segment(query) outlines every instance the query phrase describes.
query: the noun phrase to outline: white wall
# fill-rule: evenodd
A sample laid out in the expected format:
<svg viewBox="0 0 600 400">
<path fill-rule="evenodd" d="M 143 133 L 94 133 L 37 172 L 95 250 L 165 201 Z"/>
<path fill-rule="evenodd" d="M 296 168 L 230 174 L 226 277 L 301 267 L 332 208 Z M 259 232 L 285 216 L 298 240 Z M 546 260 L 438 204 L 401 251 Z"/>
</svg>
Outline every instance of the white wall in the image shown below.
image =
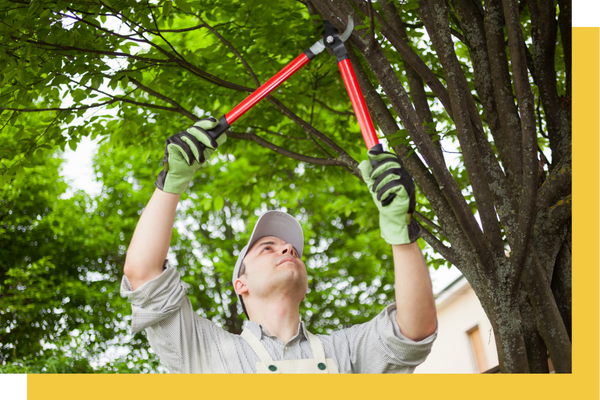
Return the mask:
<svg viewBox="0 0 600 400">
<path fill-rule="evenodd" d="M 498 360 L 494 336 L 491 325 L 481 306 L 479 301 L 467 281 L 463 278 L 447 291 L 439 296 L 437 301 L 438 325 L 438 336 L 433 346 L 432 351 L 424 363 L 416 368 L 415 373 L 478 373 L 475 357 L 467 332 L 478 324 L 488 364 L 488 369 L 498 365 Z"/>
</svg>

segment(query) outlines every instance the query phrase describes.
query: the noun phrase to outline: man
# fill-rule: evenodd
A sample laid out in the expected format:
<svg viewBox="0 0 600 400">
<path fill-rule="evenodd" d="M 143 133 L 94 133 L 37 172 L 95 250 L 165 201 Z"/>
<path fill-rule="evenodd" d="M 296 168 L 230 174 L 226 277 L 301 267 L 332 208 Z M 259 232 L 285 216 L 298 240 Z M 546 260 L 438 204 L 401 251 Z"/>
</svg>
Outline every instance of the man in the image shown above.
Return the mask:
<svg viewBox="0 0 600 400">
<path fill-rule="evenodd" d="M 216 141 L 205 132 L 218 124 L 214 119 L 198 121 L 190 128 L 167 139 L 164 162 L 165 167 L 156 181 L 157 188 L 140 219 L 128 250 L 121 291 L 132 303 L 132 331 L 145 329 L 151 346 L 172 373 L 410 373 L 427 357 L 435 338 L 437 326 L 435 305 L 427 267 L 416 241 L 420 235 L 419 225 L 410 217 L 415 205 L 414 184 L 394 154 L 371 149 L 369 156 L 375 164 L 375 170 L 369 161 L 361 162 L 360 169 L 379 209 L 382 237 L 391 244 L 394 258 L 396 303 L 389 306 L 370 322 L 337 331 L 330 335 L 312 335 L 299 316 L 299 306 L 307 291 L 307 271 L 301 258 L 304 240 L 301 226 L 291 215 L 276 211 L 267 212 L 260 217 L 246 246 L 240 253 L 231 278 L 235 292 L 248 318 L 241 335 L 231 334 L 195 313 L 187 296 L 186 284 L 182 282 L 176 269 L 164 266 L 179 198 L 201 165 L 227 139 L 224 134 Z"/>
</svg>

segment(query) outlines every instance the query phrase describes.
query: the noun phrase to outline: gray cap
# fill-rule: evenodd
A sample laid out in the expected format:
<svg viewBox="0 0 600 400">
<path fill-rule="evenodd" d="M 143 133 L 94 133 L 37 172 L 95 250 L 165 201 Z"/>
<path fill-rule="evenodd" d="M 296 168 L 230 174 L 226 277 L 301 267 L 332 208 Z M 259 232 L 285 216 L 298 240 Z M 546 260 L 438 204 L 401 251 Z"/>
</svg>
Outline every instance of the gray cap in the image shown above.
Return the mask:
<svg viewBox="0 0 600 400">
<path fill-rule="evenodd" d="M 292 245 L 298 253 L 302 257 L 304 240 L 302 228 L 297 220 L 287 213 L 279 211 L 267 211 L 260 216 L 255 226 L 247 245 L 241 251 L 238 257 L 232 276 L 232 283 L 234 287 L 234 292 L 242 306 L 244 313 L 248 316 L 246 309 L 241 296 L 235 293 L 235 282 L 238 278 L 242 262 L 246 255 L 248 249 L 259 239 L 266 236 L 274 236 L 279 238 Z"/>
</svg>

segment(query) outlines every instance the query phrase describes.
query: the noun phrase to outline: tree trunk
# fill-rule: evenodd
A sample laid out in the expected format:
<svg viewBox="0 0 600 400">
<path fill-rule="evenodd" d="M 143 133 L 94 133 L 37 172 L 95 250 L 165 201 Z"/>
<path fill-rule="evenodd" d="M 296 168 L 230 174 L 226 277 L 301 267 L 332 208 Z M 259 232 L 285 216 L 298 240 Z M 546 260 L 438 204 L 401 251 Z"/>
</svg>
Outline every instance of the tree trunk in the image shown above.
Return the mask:
<svg viewBox="0 0 600 400">
<path fill-rule="evenodd" d="M 507 293 L 503 293 L 502 289 L 496 288 L 496 293 L 490 299 L 491 306 L 489 310 L 490 320 L 494 329 L 495 337 L 499 360 L 500 370 L 503 373 L 526 373 L 530 372 L 529 368 L 527 351 L 524 338 L 524 329 L 518 305 L 518 299 L 506 297 Z"/>
<path fill-rule="evenodd" d="M 538 333 L 535 314 L 525 290 L 521 287 L 520 306 L 520 310 L 524 325 L 524 338 L 526 346 L 528 362 L 531 373 L 549 373 L 547 350 L 542 338 Z"/>
</svg>

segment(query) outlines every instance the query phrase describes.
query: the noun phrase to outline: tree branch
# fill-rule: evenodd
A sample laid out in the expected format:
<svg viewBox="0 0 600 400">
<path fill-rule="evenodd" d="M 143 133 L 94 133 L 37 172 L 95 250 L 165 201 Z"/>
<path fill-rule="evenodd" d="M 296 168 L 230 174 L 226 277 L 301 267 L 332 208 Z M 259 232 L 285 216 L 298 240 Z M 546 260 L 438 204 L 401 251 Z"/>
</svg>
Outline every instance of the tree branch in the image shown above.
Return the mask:
<svg viewBox="0 0 600 400">
<path fill-rule="evenodd" d="M 521 116 L 521 140 L 523 151 L 523 170 L 521 195 L 519 199 L 520 206 L 518 218 L 519 224 L 519 231 L 515 233 L 511 247 L 515 250 L 510 260 L 515 273 L 512 277 L 518 279 L 513 283 L 517 285 L 525 264 L 535 218 L 535 209 L 537 189 L 537 171 L 538 167 L 536 126 L 533 94 L 529 82 L 526 64 L 525 46 L 518 7 L 514 0 L 502 0 L 511 57 L 511 64 L 513 79 Z"/>
<path fill-rule="evenodd" d="M 371 69 L 377 77 L 394 109 L 401 119 L 403 124 L 410 134 L 429 166 L 432 170 L 440 190 L 450 205 L 464 233 L 472 245 L 471 250 L 476 250 L 480 240 L 481 231 L 456 182 L 446 167 L 442 157 L 418 118 L 407 95 L 386 58 L 377 45 L 374 50 L 368 53 L 366 58 Z M 352 43 L 364 54 L 368 48 L 355 30 L 352 35 Z M 356 13 L 351 9 L 336 9 L 336 3 L 327 3 L 335 15 L 343 15 L 347 13 Z M 337 29 L 343 28 L 338 20 L 333 20 L 334 25 L 338 24 Z M 456 238 L 460 240 L 463 235 L 459 233 Z M 325 15 L 330 13 L 325 10 L 321 10 Z M 319 2 L 317 7 L 324 7 Z"/>
<path fill-rule="evenodd" d="M 571 0 L 558 0 L 558 3 L 560 11 L 558 16 L 561 39 L 561 43 L 565 60 L 566 79 L 566 91 L 565 96 L 567 99 L 571 99 L 571 85 L 572 81 L 571 77 L 572 71 L 572 33 L 571 29 L 572 23 L 572 4 Z"/>
<path fill-rule="evenodd" d="M 216 37 L 232 51 L 244 66 L 253 80 L 257 88 L 261 86 L 261 84 L 253 70 L 243 57 L 232 44 L 228 41 L 221 35 L 212 27 L 208 24 L 197 14 L 197 17 Z"/>
<path fill-rule="evenodd" d="M 536 74 L 535 79 L 546 118 L 546 126 L 553 154 L 556 159 L 561 159 L 566 152 L 570 151 L 571 131 L 571 121 L 569 110 L 565 109 L 558 95 L 556 78 L 555 61 L 555 56 L 557 37 L 556 7 L 554 3 L 550 4 L 543 2 L 528 0 L 527 4 L 530 12 L 532 25 L 531 34 L 533 42 L 533 62 Z"/>
<path fill-rule="evenodd" d="M 84 110 L 114 103 L 119 100 L 113 99 L 108 101 L 100 103 L 90 105 L 86 106 L 72 107 L 62 108 L 58 107 L 48 108 L 18 108 L 0 107 L 0 110 L 6 110 L 22 112 L 32 112 L 55 111 L 73 111 Z"/>
<path fill-rule="evenodd" d="M 453 0 L 454 7 L 462 23 L 466 41 L 473 62 L 476 89 L 482 99 L 481 103 L 496 146 L 506 170 L 510 163 L 511 154 L 513 150 L 507 147 L 500 122 L 496 105 L 489 61 L 489 56 L 485 43 L 485 32 L 483 14 L 483 10 L 470 0 Z M 518 228 L 516 216 L 518 205 L 513 196 L 514 191 L 498 162 L 487 137 L 480 125 L 471 124 L 483 167 L 481 171 L 485 173 L 488 181 L 493 183 L 483 185 L 490 188 L 494 201 L 495 209 L 487 208 L 485 212 L 494 214 L 492 218 L 488 216 L 488 220 L 495 228 L 497 219 L 495 214 L 498 214 L 507 234 L 516 232 Z M 462 82 L 463 90 L 470 107 L 472 120 L 476 107 L 469 97 L 470 90 L 466 82 Z M 498 231 L 496 246 L 497 256 L 503 257 L 504 252 L 501 235 Z M 460 70 L 460 66 L 456 66 L 456 70 Z M 452 59 L 457 58 L 451 54 Z M 450 36 L 446 31 L 445 36 Z"/>
<path fill-rule="evenodd" d="M 571 193 L 572 177 L 571 165 L 572 159 L 571 153 L 567 153 L 559 163 L 551 170 L 550 174 L 543 184 L 538 190 L 536 210 L 536 214 L 544 208 L 552 206 L 558 199 Z"/>
<path fill-rule="evenodd" d="M 512 183 L 514 193 L 519 193 L 522 179 L 522 152 L 520 140 L 518 133 L 521 129 L 520 122 L 520 116 L 514 101 L 512 85 L 512 80 L 510 76 L 504 40 L 504 20 L 500 0 L 485 0 L 485 24 L 486 38 L 492 81 L 499 120 L 504 136 L 506 150 L 499 149 L 509 178 Z"/>
<path fill-rule="evenodd" d="M 419 10 L 420 14 L 442 64 L 448 85 L 458 136 L 465 163 L 480 213 L 481 220 L 486 236 L 497 256 L 504 257 L 504 247 L 502 241 L 502 236 L 494 207 L 494 201 L 489 185 L 490 177 L 481 164 L 481 160 L 485 157 L 473 143 L 477 143 L 475 128 L 472 124 L 469 110 L 475 106 L 463 71 L 456 56 L 447 18 L 447 8 L 443 0 L 428 0 L 421 0 Z M 482 248 L 480 256 L 480 261 L 484 269 L 493 268 L 493 263 L 484 250 L 487 246 L 481 241 Z"/>
<path fill-rule="evenodd" d="M 348 115 L 348 116 L 352 116 L 356 115 L 352 112 L 350 111 L 339 111 L 332 108 L 323 102 L 317 99 L 314 100 L 324 108 L 329 111 L 337 115 L 343 116 Z"/>
<path fill-rule="evenodd" d="M 377 12 L 374 13 L 381 27 L 381 32 L 396 49 L 404 61 L 405 60 L 410 64 L 437 97 L 450 117 L 453 118 L 453 113 L 448 91 L 420 57 L 414 51 L 411 47 L 406 44 L 384 18 Z M 360 36 L 359 32 L 355 30 L 351 36 L 352 43 L 362 50 L 364 46 L 363 40 Z M 343 10 L 346 15 L 351 14 L 355 20 L 361 20 L 352 8 Z M 354 4 L 363 12 L 366 5 L 358 0 L 352 0 Z"/>
<path fill-rule="evenodd" d="M 406 168 L 429 201 L 432 208 L 444 227 L 446 235 L 451 243 L 453 248 L 457 250 L 464 262 L 461 268 L 465 271 L 474 264 L 465 260 L 473 253 L 472 249 L 462 229 L 450 204 L 442 191 L 440 185 L 419 157 L 409 156 L 412 149 L 408 146 L 400 144 L 393 148 L 403 161 Z M 386 137 L 396 134 L 399 128 L 395 118 L 384 102 L 381 95 L 369 79 L 357 55 L 352 49 L 348 54 L 353 65 L 358 82 L 361 88 L 370 113 Z M 371 70 L 375 64 L 380 70 L 384 60 L 378 59 L 376 63 L 370 64 Z M 382 73 L 392 81 L 395 75 Z M 381 75 L 378 69 L 377 76 Z M 395 102 L 397 97 L 393 97 Z"/>
<path fill-rule="evenodd" d="M 432 221 L 420 213 L 416 211 L 414 211 L 414 215 L 415 215 L 421 220 L 431 227 L 432 228 L 443 234 L 445 232 L 444 231 L 440 226 L 436 224 Z"/>
<path fill-rule="evenodd" d="M 433 234 L 422 227 L 421 228 L 421 234 L 423 239 L 437 252 L 442 255 L 445 259 L 451 263 L 456 266 L 460 266 L 464 265 L 457 253 L 451 248 L 447 247 Z"/>
<path fill-rule="evenodd" d="M 434 125 L 433 116 L 431 112 L 422 80 L 420 76 L 405 59 L 401 57 L 406 72 L 406 76 L 409 84 L 410 94 L 416 111 L 421 122 L 427 125 L 427 130 L 431 136 L 435 133 L 435 129 L 430 128 Z M 378 0 L 391 27 L 396 31 L 402 40 L 408 44 L 409 40 L 405 27 L 405 23 L 400 18 L 398 11 L 392 2 L 385 0 Z M 442 150 L 441 141 L 434 142 L 441 152 Z"/>
<path fill-rule="evenodd" d="M 250 126 L 250 128 L 264 131 L 264 132 L 282 137 L 287 139 L 298 140 L 298 141 L 303 140 L 309 140 L 309 138 L 305 137 L 298 137 L 289 135 L 285 135 L 279 132 L 274 131 L 272 130 L 257 126 Z"/>
<path fill-rule="evenodd" d="M 298 116 L 289 109 L 281 102 L 271 95 L 267 95 L 267 100 L 281 111 L 285 115 L 300 126 L 307 132 L 320 140 L 326 144 L 338 154 L 337 159 L 341 161 L 346 166 L 352 169 L 354 174 L 361 178 L 360 172 L 358 170 L 358 163 L 343 149 L 339 146 L 331 139 Z"/>
<path fill-rule="evenodd" d="M 170 98 L 159 93 L 147 87 L 135 79 L 133 78 L 129 78 L 129 82 L 131 82 L 140 89 L 155 97 L 156 97 L 176 107 L 174 108 L 183 115 L 195 122 L 199 119 L 193 113 L 186 109 L 178 103 Z"/>
<path fill-rule="evenodd" d="M 147 57 L 143 57 L 127 53 L 121 52 L 101 50 L 89 49 L 76 47 L 72 46 L 62 45 L 50 43 L 40 40 L 35 40 L 29 39 L 25 42 L 33 44 L 37 46 L 46 46 L 51 49 L 55 49 L 67 51 L 72 51 L 86 53 L 98 54 L 116 57 L 124 57 L 147 62 L 161 64 L 169 64 L 174 62 L 174 60 L 167 60 Z"/>
<path fill-rule="evenodd" d="M 337 159 L 328 159 L 311 157 L 302 155 L 280 147 L 274 144 L 269 142 L 257 135 L 252 133 L 235 132 L 230 130 L 226 132 L 227 136 L 235 139 L 248 140 L 253 141 L 262 146 L 282 155 L 293 159 L 311 164 L 330 166 L 345 166 L 344 163 Z"/>
<path fill-rule="evenodd" d="M 550 354 L 557 373 L 572 373 L 572 358 L 571 343 L 565 326 L 552 293 L 549 282 L 538 258 L 536 251 L 531 244 L 526 252 L 527 256 L 527 267 L 524 269 L 522 282 L 527 290 L 528 295 L 535 313 L 538 326 L 538 330 L 543 339 Z"/>
<path fill-rule="evenodd" d="M 452 28 L 450 28 L 450 30 L 451 34 L 461 41 L 461 42 L 465 43 L 465 38 L 461 33 L 456 30 Z"/>
</svg>

